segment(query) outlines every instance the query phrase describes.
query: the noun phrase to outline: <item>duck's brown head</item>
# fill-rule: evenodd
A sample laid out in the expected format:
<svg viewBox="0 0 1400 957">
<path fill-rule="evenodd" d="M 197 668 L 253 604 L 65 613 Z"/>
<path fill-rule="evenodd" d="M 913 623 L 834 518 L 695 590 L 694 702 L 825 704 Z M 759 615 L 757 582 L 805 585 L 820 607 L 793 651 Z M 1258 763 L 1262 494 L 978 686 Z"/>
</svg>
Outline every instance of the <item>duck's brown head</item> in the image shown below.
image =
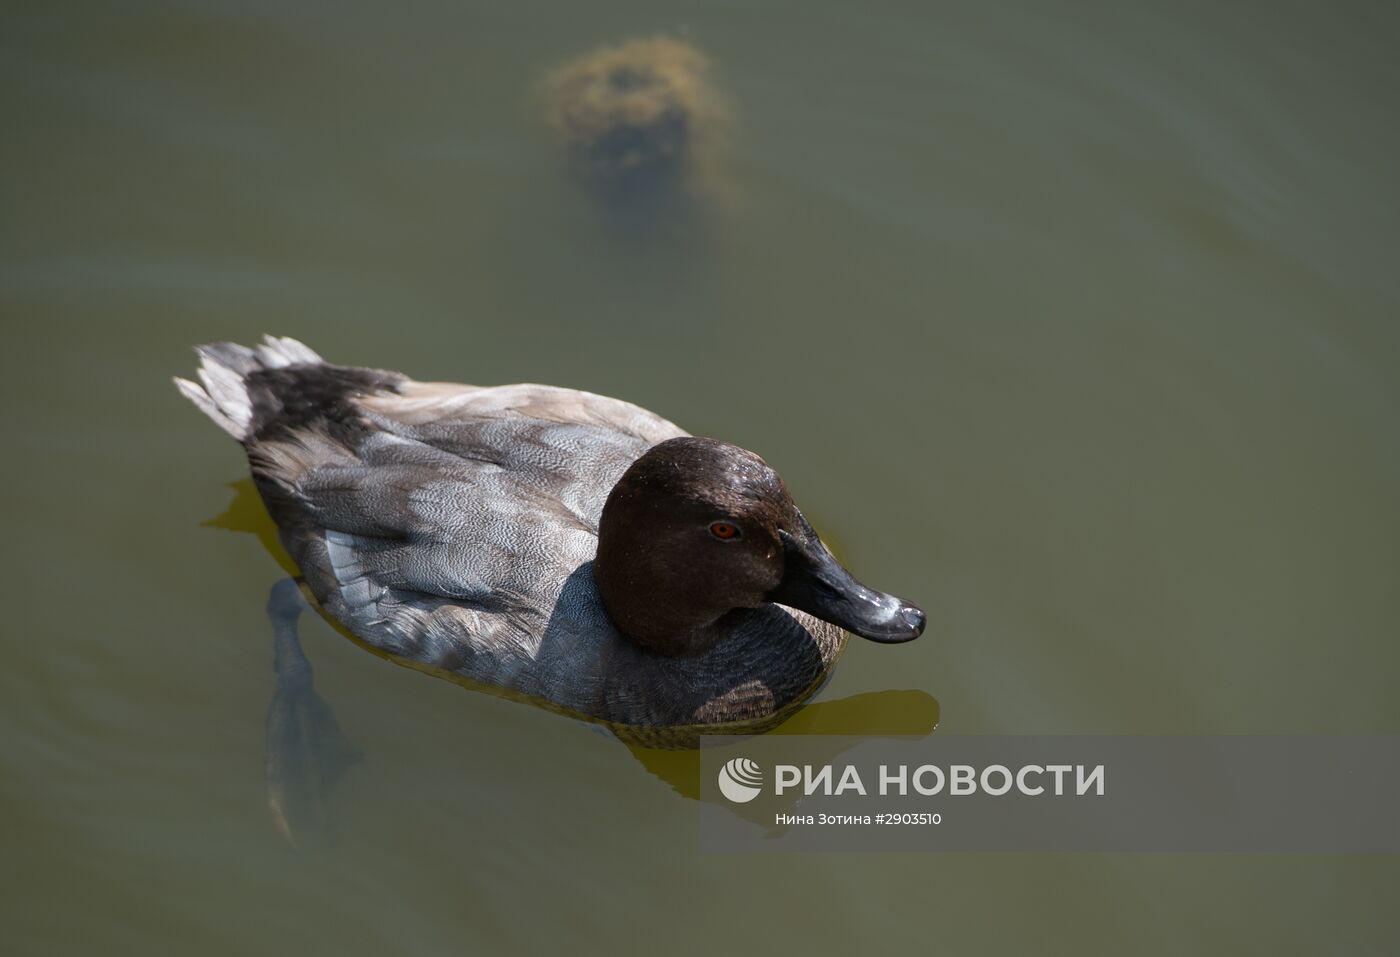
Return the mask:
<svg viewBox="0 0 1400 957">
<path fill-rule="evenodd" d="M 617 482 L 603 509 L 593 573 L 606 610 L 621 633 L 634 642 L 664 655 L 701 654 L 728 633 L 725 615 L 772 601 L 799 609 L 872 641 L 891 643 L 909 641 L 921 635 L 926 617 L 916 605 L 862 586 L 831 554 L 795 505 L 779 475 L 754 453 L 713 439 L 684 437 L 661 442 L 637 460 Z"/>
</svg>

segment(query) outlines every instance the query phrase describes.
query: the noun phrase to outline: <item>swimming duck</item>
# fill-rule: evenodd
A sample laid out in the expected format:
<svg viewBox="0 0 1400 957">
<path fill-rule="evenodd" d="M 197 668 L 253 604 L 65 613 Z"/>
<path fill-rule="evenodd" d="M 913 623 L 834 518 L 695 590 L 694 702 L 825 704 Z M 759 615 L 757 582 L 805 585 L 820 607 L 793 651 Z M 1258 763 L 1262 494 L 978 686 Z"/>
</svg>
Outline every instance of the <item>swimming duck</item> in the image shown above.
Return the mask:
<svg viewBox="0 0 1400 957">
<path fill-rule="evenodd" d="M 533 384 L 487 387 L 415 381 L 399 373 L 329 364 L 296 339 L 268 337 L 254 349 L 224 342 L 198 347 L 200 383 L 176 378 L 179 391 L 244 447 L 257 488 L 318 610 L 372 649 L 401 663 L 605 725 L 634 740 L 678 730 L 761 730 L 781 720 L 820 686 L 846 644 L 845 630 L 878 643 L 906 642 L 921 635 L 926 617 L 916 605 L 863 586 L 835 559 L 794 503 L 780 476 L 756 454 L 719 440 L 696 437 L 634 404 L 581 391 Z"/>
</svg>

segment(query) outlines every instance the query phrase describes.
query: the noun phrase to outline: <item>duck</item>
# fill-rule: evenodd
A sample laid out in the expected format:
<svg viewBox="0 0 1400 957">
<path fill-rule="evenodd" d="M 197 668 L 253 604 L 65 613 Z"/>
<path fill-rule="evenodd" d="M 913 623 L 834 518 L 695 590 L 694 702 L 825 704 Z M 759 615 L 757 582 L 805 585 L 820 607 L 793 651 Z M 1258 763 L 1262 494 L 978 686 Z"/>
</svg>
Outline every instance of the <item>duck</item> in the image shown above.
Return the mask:
<svg viewBox="0 0 1400 957">
<path fill-rule="evenodd" d="M 852 634 L 876 643 L 902 643 L 920 637 L 927 617 L 916 604 L 862 585 L 835 557 L 794 502 L 780 475 L 757 454 L 718 439 L 695 436 L 633 403 L 574 389 L 536 384 L 485 386 L 417 381 L 397 372 L 331 364 L 295 338 L 268 336 L 254 348 L 225 342 L 198 346 L 198 382 L 176 377 L 178 391 L 242 446 L 258 492 L 297 571 L 298 587 L 320 614 L 359 643 L 396 663 L 604 726 L 626 740 L 670 745 L 698 733 L 757 733 L 785 720 L 824 683 Z"/>
</svg>

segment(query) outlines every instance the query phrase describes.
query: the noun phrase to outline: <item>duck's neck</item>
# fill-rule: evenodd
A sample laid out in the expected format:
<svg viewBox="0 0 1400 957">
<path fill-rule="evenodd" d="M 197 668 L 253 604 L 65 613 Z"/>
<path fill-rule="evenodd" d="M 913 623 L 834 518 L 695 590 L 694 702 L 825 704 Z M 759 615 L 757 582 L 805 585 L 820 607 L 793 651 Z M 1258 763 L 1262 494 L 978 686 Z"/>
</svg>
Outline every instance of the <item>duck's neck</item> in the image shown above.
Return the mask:
<svg viewBox="0 0 1400 957">
<path fill-rule="evenodd" d="M 593 565 L 593 576 L 605 609 L 613 624 L 624 638 L 654 653 L 671 657 L 687 657 L 704 654 L 733 630 L 732 616 L 745 610 L 722 607 L 705 607 L 679 596 L 663 594 L 656 581 L 648 581 L 645 574 L 620 562 L 610 561 L 607 549 L 601 547 Z"/>
</svg>

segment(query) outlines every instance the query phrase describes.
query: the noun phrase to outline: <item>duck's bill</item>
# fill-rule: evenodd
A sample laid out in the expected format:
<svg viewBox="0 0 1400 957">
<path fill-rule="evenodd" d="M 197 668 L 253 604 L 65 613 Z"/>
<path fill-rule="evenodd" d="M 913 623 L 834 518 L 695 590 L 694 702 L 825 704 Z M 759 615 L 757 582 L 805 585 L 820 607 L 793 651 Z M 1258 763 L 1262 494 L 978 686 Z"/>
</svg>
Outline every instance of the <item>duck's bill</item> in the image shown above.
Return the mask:
<svg viewBox="0 0 1400 957">
<path fill-rule="evenodd" d="M 880 643 L 900 643 L 916 639 L 924 629 L 926 617 L 921 609 L 892 595 L 875 591 L 859 583 L 832 555 L 804 519 L 801 527 L 793 532 L 780 532 L 785 550 L 785 574 L 780 584 L 769 596 L 770 600 L 806 612 L 863 638 Z"/>
</svg>

